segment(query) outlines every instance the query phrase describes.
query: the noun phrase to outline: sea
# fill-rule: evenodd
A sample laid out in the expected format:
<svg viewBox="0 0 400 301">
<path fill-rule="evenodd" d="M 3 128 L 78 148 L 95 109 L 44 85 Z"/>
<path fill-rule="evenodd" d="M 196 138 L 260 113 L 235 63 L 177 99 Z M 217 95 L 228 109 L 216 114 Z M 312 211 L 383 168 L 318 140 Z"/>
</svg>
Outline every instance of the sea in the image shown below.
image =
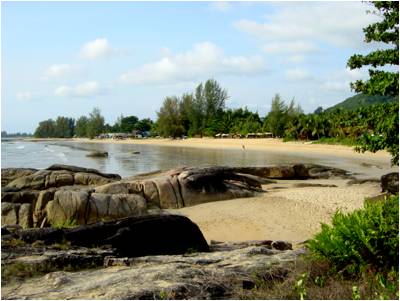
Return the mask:
<svg viewBox="0 0 400 301">
<path fill-rule="evenodd" d="M 16 167 L 43 169 L 53 164 L 64 164 L 96 169 L 106 173 L 115 173 L 124 177 L 162 170 L 162 171 L 180 167 L 235 166 L 256 166 L 281 165 L 299 163 L 311 163 L 325 165 L 345 169 L 357 174 L 360 178 L 377 177 L 392 170 L 389 160 L 377 159 L 366 159 L 362 156 L 354 158 L 311 153 L 287 152 L 279 152 L 266 149 L 261 151 L 257 150 L 237 149 L 212 149 L 132 144 L 94 143 L 70 141 L 32 141 L 16 139 L 2 139 L 1 144 L 1 168 Z M 95 151 L 108 152 L 109 156 L 105 158 L 87 157 L 89 153 Z"/>
</svg>

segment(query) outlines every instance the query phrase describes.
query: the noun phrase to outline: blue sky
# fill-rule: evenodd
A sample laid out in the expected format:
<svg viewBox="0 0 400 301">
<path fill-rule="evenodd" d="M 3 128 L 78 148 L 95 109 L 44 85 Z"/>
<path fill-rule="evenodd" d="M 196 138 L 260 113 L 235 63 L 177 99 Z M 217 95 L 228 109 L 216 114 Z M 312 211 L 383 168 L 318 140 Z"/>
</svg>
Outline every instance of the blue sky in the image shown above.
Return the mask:
<svg viewBox="0 0 400 301">
<path fill-rule="evenodd" d="M 362 28 L 378 20 L 377 16 L 365 13 L 371 6 L 360 2 L 3 2 L 1 15 L 2 53 L 2 130 L 33 132 L 39 121 L 63 115 L 77 118 L 88 113 L 95 107 L 99 107 L 107 122 L 113 124 L 120 114 L 154 118 L 165 97 L 193 91 L 198 83 L 214 78 L 227 90 L 230 97 L 226 104 L 230 108 L 247 107 L 263 116 L 269 111 L 272 97 L 278 92 L 286 101 L 294 98 L 306 112 L 312 112 L 319 106 L 328 107 L 354 94 L 348 86 L 352 80 L 366 78 L 366 70 L 346 70 L 346 61 L 353 53 L 366 53 L 377 46 L 364 44 Z"/>
</svg>

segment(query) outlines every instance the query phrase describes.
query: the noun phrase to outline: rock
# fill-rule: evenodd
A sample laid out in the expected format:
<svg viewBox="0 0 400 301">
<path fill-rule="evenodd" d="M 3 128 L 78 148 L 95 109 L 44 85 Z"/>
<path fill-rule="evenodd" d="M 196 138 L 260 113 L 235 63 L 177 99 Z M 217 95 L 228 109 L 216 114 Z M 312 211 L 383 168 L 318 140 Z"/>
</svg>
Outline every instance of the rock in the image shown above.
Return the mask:
<svg viewBox="0 0 400 301">
<path fill-rule="evenodd" d="M 10 182 L 20 177 L 30 175 L 36 172 L 37 170 L 38 169 L 26 168 L 5 168 L 1 169 L 1 186 L 3 187 L 7 185 Z"/>
<path fill-rule="evenodd" d="M 47 170 L 65 170 L 70 171 L 74 173 L 80 172 L 87 173 L 96 174 L 102 177 L 116 180 L 120 180 L 121 178 L 118 174 L 113 174 L 103 173 L 95 169 L 86 168 L 68 165 L 56 164 L 54 164 L 47 168 Z"/>
<path fill-rule="evenodd" d="M 234 293 L 244 288 L 249 290 L 259 278 L 272 281 L 275 279 L 284 280 L 294 266 L 299 255 L 304 253 L 304 250 L 286 251 L 271 250 L 271 254 L 264 254 L 253 251 L 258 246 L 249 246 L 241 248 L 234 248 L 228 251 L 221 251 L 176 255 L 150 256 L 132 258 L 126 257 L 105 256 L 104 261 L 104 268 L 98 269 L 83 270 L 76 273 L 59 272 L 44 276 L 33 278 L 23 283 L 8 283 L 2 287 L 2 297 L 6 299 L 64 299 L 68 298 L 77 299 L 174 299 L 239 299 Z M 55 283 L 58 278 L 65 279 L 61 281 L 60 285 L 55 287 Z"/>
<path fill-rule="evenodd" d="M 103 158 L 108 157 L 108 152 L 92 152 L 88 154 L 87 153 L 86 157 L 94 157 Z"/>
<path fill-rule="evenodd" d="M 53 200 L 55 192 L 55 190 L 51 189 L 49 190 L 45 190 L 40 192 L 34 208 L 33 215 L 33 220 L 34 226 L 39 227 L 46 216 L 46 214 L 45 210 L 46 206 L 49 201 Z"/>
<path fill-rule="evenodd" d="M 149 255 L 166 254 L 183 254 L 189 251 L 205 252 L 209 251 L 209 247 L 197 225 L 192 222 L 186 217 L 177 215 L 152 215 L 154 216 L 131 217 L 109 222 L 103 222 L 71 228 L 57 229 L 31 229 L 24 231 L 19 231 L 18 235 L 20 239 L 28 243 L 38 240 L 55 242 L 68 241 L 73 245 L 87 247 L 106 245 L 112 245 L 116 250 L 119 255 L 134 257 Z"/>
<path fill-rule="evenodd" d="M 292 250 L 292 244 L 288 242 L 284 241 L 281 241 L 277 240 L 279 241 L 275 241 L 272 243 L 272 247 L 278 250 L 284 251 L 285 250 Z"/>
<path fill-rule="evenodd" d="M 16 192 L 2 192 L 1 197 L 1 202 L 18 203 L 27 203 L 31 204 L 35 202 L 38 197 L 39 193 L 38 191 L 20 191 Z"/>
<path fill-rule="evenodd" d="M 89 208 L 86 214 L 86 221 L 88 224 L 102 220 L 110 220 L 133 216 L 140 216 L 146 214 L 147 210 L 146 204 L 146 200 L 139 195 L 131 194 L 112 194 L 92 193 L 89 199 Z"/>
<path fill-rule="evenodd" d="M 74 174 L 74 181 L 75 185 L 103 185 L 111 182 L 115 179 L 103 177 L 97 174 L 88 173 L 82 172 L 78 172 Z"/>
<path fill-rule="evenodd" d="M 19 211 L 19 219 L 18 224 L 24 228 L 30 228 L 33 226 L 32 213 L 32 205 L 30 204 L 21 204 Z"/>
<path fill-rule="evenodd" d="M 87 219 L 86 215 L 86 211 L 88 207 L 89 192 L 85 191 L 67 191 L 60 190 L 55 192 L 54 196 L 54 200 L 49 202 L 46 206 L 46 215 L 48 222 L 52 225 L 64 225 L 62 224 L 73 222 L 77 224 L 86 224 Z"/>
<path fill-rule="evenodd" d="M 18 213 L 20 206 L 20 204 L 16 204 L 4 202 L 2 202 L 1 205 L 1 220 L 2 226 L 7 225 L 19 224 L 18 223 Z"/>
<path fill-rule="evenodd" d="M 50 175 L 51 171 L 44 170 L 40 170 L 30 175 L 20 177 L 14 180 L 7 184 L 7 187 L 12 187 L 20 189 L 40 190 L 45 189 L 45 183 L 46 177 Z"/>
<path fill-rule="evenodd" d="M 399 174 L 398 172 L 394 172 L 382 176 L 381 179 L 381 184 L 382 192 L 389 192 L 393 194 L 395 194 L 399 192 Z"/>
</svg>

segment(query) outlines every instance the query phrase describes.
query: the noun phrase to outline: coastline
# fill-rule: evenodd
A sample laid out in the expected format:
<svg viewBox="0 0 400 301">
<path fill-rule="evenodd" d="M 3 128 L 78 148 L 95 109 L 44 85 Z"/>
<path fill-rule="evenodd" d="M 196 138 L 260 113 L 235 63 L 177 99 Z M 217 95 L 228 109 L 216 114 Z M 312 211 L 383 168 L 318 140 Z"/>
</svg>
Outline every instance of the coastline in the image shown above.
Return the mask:
<svg viewBox="0 0 400 301">
<path fill-rule="evenodd" d="M 386 159 L 389 163 L 391 156 L 387 151 L 379 151 L 375 153 L 368 152 L 362 153 L 355 152 L 353 147 L 342 145 L 318 144 L 313 144 L 309 142 L 283 142 L 282 139 L 272 138 L 248 139 L 242 139 L 224 138 L 220 139 L 212 138 L 191 138 L 178 140 L 178 139 L 159 138 L 139 139 L 114 140 L 110 139 L 99 139 L 77 138 L 68 139 L 66 138 L 30 138 L 23 140 L 30 141 L 67 141 L 87 143 L 121 144 L 144 145 L 151 145 L 173 147 L 181 147 L 207 149 L 251 150 L 254 151 L 272 151 L 289 153 L 293 152 L 300 153 L 313 153 L 326 156 L 332 156 L 352 158 L 353 157 L 369 159 Z"/>
</svg>

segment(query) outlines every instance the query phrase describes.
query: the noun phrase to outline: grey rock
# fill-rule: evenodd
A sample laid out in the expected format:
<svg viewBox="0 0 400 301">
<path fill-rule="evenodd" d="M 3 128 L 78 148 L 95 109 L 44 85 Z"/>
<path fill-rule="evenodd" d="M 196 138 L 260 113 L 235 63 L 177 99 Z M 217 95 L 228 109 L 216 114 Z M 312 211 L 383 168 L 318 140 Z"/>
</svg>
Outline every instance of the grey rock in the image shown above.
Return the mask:
<svg viewBox="0 0 400 301">
<path fill-rule="evenodd" d="M 393 194 L 395 194 L 399 192 L 399 174 L 398 172 L 394 172 L 382 176 L 381 179 L 381 184 L 382 192 L 389 192 Z"/>
</svg>

